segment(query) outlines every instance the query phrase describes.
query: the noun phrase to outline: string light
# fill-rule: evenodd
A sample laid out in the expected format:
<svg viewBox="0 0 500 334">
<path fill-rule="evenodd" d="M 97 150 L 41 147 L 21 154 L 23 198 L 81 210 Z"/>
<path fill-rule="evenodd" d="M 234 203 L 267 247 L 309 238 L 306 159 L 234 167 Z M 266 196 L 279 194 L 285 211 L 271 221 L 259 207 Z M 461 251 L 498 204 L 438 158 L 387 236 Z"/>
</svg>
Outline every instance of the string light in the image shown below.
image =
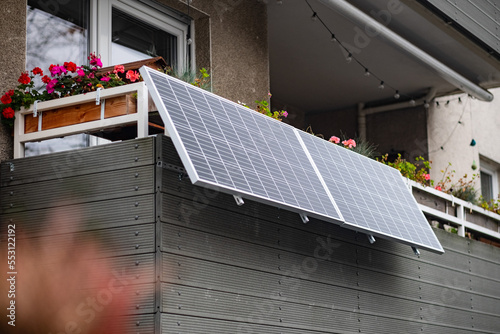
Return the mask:
<svg viewBox="0 0 500 334">
<path fill-rule="evenodd" d="M 365 70 L 364 75 L 368 77 L 372 76 L 380 82 L 378 87 L 381 89 L 385 88 L 386 86 L 395 91 L 394 98 L 398 100 L 401 96 L 400 91 L 390 85 L 386 84 L 384 80 L 373 73 L 371 73 L 365 65 L 355 57 L 354 57 L 349 49 L 333 32 L 326 24 L 321 18 L 311 5 L 308 0 L 304 0 L 309 7 L 312 13 L 311 19 L 314 21 L 319 21 L 323 26 L 331 35 L 330 42 L 335 42 L 349 55 L 345 58 L 347 63 L 351 63 L 353 60 Z M 407 95 L 403 94 L 406 98 L 411 99 L 410 104 L 415 106 L 415 102 L 412 97 Z M 278 1 L 278 4 L 280 4 L 284 1 Z"/>
<path fill-rule="evenodd" d="M 415 100 L 412 98 L 409 102 L 409 103 L 411 106 L 415 106 L 416 104 Z"/>
<path fill-rule="evenodd" d="M 429 109 L 430 105 L 425 99 L 424 103 L 424 107 L 425 109 Z"/>
<path fill-rule="evenodd" d="M 283 3 L 283 1 L 281 0 L 277 0 L 277 5 L 282 5 Z"/>
</svg>

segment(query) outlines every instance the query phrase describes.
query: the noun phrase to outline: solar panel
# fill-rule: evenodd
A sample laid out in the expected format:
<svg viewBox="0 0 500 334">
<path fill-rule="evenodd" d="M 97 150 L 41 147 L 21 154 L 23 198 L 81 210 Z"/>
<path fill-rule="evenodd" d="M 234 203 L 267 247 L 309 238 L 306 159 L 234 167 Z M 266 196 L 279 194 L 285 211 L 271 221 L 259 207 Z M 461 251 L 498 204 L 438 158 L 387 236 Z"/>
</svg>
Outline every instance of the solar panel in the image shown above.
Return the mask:
<svg viewBox="0 0 500 334">
<path fill-rule="evenodd" d="M 389 167 L 232 102 L 152 69 L 142 67 L 140 71 L 193 184 L 215 187 L 221 191 L 290 209 L 301 214 L 315 217 L 372 235 L 395 240 L 406 244 L 439 253 L 444 252 L 439 242 L 398 171 Z"/>
<path fill-rule="evenodd" d="M 406 244 L 440 253 L 444 252 L 439 242 L 413 196 L 407 187 L 399 171 L 395 169 L 317 137 L 301 131 L 300 135 L 304 143 L 345 220 L 344 226 L 349 228 L 385 238 L 393 239 Z"/>
<path fill-rule="evenodd" d="M 232 194 L 282 206 L 297 212 L 324 219 L 328 217 L 335 220 L 342 221 L 341 215 L 302 147 L 294 128 L 271 118 L 154 70 L 141 69 L 141 73 L 150 91 L 190 178 L 195 185 L 209 185 Z"/>
</svg>

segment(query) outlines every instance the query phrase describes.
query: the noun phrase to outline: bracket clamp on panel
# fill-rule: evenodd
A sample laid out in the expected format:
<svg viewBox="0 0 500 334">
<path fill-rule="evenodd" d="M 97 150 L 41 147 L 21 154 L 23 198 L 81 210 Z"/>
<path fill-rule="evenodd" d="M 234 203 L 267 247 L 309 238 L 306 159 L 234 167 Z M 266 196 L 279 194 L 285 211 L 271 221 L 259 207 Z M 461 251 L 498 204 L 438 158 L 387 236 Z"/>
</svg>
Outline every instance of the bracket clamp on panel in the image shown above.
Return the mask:
<svg viewBox="0 0 500 334">
<path fill-rule="evenodd" d="M 372 244 L 376 242 L 376 240 L 373 235 L 369 234 L 367 234 L 368 242 L 369 240 L 370 244 Z"/>
<path fill-rule="evenodd" d="M 300 213 L 300 218 L 301 218 L 303 223 L 305 224 L 309 222 L 309 219 L 307 215 L 303 213 Z"/>
<path fill-rule="evenodd" d="M 242 197 L 238 195 L 233 195 L 234 199 L 235 199 L 236 203 L 238 206 L 242 206 L 244 203 L 244 201 Z"/>
<path fill-rule="evenodd" d="M 416 256 L 420 256 L 420 253 L 417 247 L 411 246 L 411 247 L 413 251 Z"/>
</svg>

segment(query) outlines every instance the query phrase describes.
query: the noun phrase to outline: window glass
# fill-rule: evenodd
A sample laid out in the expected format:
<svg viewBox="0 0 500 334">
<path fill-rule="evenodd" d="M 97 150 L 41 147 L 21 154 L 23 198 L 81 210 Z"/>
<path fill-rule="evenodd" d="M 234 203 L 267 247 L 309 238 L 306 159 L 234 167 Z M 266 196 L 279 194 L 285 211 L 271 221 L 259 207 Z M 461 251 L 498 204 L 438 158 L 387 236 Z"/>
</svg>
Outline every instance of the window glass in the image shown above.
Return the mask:
<svg viewBox="0 0 500 334">
<path fill-rule="evenodd" d="M 57 63 L 61 64 L 66 61 L 70 61 L 80 64 L 86 63 L 89 50 L 89 17 L 90 7 L 89 0 L 28 0 L 27 15 L 27 69 L 31 69 L 37 66 L 43 69 L 48 68 L 49 64 Z"/>
<path fill-rule="evenodd" d="M 483 198 L 487 201 L 489 201 L 493 199 L 493 178 L 491 174 L 481 171 L 480 174 L 481 187 L 481 191 Z"/>
<path fill-rule="evenodd" d="M 143 21 L 116 8 L 112 9 L 112 34 L 111 38 L 112 44 L 112 64 L 117 64 L 140 60 L 158 56 L 162 56 L 168 64 L 175 67 L 177 63 L 176 49 L 177 37 L 161 29 L 155 27 Z"/>
</svg>

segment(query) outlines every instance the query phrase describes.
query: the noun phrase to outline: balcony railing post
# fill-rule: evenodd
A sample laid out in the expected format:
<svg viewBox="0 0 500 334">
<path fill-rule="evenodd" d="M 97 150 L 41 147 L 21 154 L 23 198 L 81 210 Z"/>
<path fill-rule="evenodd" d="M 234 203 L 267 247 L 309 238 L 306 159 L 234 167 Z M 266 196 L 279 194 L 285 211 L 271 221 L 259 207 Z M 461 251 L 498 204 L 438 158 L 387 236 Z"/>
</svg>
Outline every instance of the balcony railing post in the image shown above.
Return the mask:
<svg viewBox="0 0 500 334">
<path fill-rule="evenodd" d="M 455 204 L 457 207 L 457 217 L 460 221 L 461 223 L 458 227 L 458 232 L 457 232 L 459 236 L 465 237 L 465 227 L 464 223 L 465 219 L 464 210 L 464 206 L 460 204 Z"/>
</svg>

